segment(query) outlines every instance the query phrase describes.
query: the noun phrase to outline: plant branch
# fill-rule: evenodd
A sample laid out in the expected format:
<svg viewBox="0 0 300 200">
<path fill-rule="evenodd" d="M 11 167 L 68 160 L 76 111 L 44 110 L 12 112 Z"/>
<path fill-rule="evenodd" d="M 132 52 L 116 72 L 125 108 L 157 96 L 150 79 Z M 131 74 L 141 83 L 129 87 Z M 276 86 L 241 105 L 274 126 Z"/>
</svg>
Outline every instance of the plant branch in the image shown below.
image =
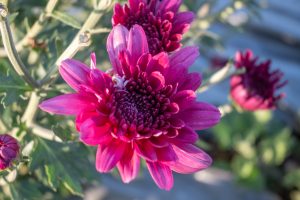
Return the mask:
<svg viewBox="0 0 300 200">
<path fill-rule="evenodd" d="M 36 22 L 35 22 L 27 33 L 15 46 L 16 51 L 19 52 L 26 46 L 29 44 L 30 40 L 34 38 L 43 30 L 46 19 L 49 19 L 48 14 L 53 12 L 54 9 L 58 2 L 58 0 L 49 0 L 45 8 L 44 13 L 43 11 Z M 4 48 L 0 48 L 0 57 L 6 57 L 7 55 L 7 53 L 5 49 Z"/>
<path fill-rule="evenodd" d="M 62 142 L 62 140 L 57 136 L 56 136 L 54 132 L 50 130 L 40 126 L 36 124 L 32 124 L 30 128 L 31 128 L 32 133 L 42 138 L 53 141 L 58 142 Z"/>
<path fill-rule="evenodd" d="M 31 94 L 28 104 L 24 113 L 22 116 L 21 121 L 24 122 L 27 127 L 30 127 L 33 122 L 36 112 L 38 108 L 40 98 L 34 90 Z"/>
<path fill-rule="evenodd" d="M 232 76 L 232 75 L 241 74 L 245 72 L 245 70 L 244 68 L 240 69 L 235 69 L 233 65 L 232 66 L 232 62 L 228 62 L 224 67 L 213 74 L 197 91 L 197 93 L 201 93 L 205 91 L 211 87 L 211 86 L 215 85 Z"/>
<path fill-rule="evenodd" d="M 47 73 L 46 75 L 40 82 L 41 85 L 45 85 L 49 84 L 56 79 L 57 75 L 56 73 L 61 62 L 62 61 L 68 58 L 70 58 L 74 56 L 82 47 L 85 47 L 90 45 L 90 35 L 89 30 L 92 30 L 96 25 L 99 20 L 103 15 L 105 10 L 110 7 L 110 6 L 112 2 L 111 0 L 100 0 L 98 4 L 94 11 L 90 14 L 80 30 L 78 32 L 69 45 L 57 60 Z"/>
</svg>

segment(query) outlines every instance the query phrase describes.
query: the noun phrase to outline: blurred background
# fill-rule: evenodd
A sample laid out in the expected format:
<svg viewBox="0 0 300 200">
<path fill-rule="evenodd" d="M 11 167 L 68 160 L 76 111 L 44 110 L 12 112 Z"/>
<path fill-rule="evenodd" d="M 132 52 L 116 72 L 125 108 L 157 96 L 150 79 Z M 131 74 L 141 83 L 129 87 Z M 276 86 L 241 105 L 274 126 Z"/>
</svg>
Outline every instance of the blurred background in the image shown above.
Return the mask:
<svg viewBox="0 0 300 200">
<path fill-rule="evenodd" d="M 219 125 L 209 130 L 199 132 L 200 139 L 197 144 L 209 153 L 214 160 L 213 167 L 191 175 L 174 175 L 174 188 L 169 192 L 159 190 L 153 182 L 146 170 L 142 169 L 138 179 L 129 184 L 123 184 L 118 176 L 117 172 L 103 175 L 96 172 L 94 165 L 95 149 L 83 145 L 77 141 L 77 134 L 74 128 L 73 119 L 59 116 L 51 116 L 45 113 L 39 112 L 36 121 L 48 128 L 64 140 L 64 144 L 40 139 L 30 133 L 20 121 L 22 109 L 28 101 L 29 90 L 11 68 L 1 45 L 0 54 L 0 85 L 14 84 L 19 87 L 0 87 L 0 118 L 8 128 L 18 127 L 23 138 L 21 142 L 22 147 L 34 146 L 31 152 L 22 151 L 25 156 L 27 152 L 29 160 L 19 166 L 17 179 L 7 185 L 1 183 L 0 199 L 63 199 L 112 200 L 116 199 L 149 200 L 169 199 L 180 200 L 213 200 L 221 199 L 236 200 L 240 199 L 275 200 L 279 199 L 290 200 L 300 200 L 300 123 L 299 119 L 300 109 L 300 0 L 294 0 L 253 0 L 183 0 L 182 10 L 192 10 L 197 16 L 190 30 L 186 35 L 182 44 L 199 46 L 201 55 L 191 70 L 202 72 L 204 80 L 219 69 L 240 50 L 251 49 L 261 60 L 272 59 L 272 69 L 279 69 L 284 72 L 288 84 L 281 90 L 286 96 L 278 109 L 273 111 L 245 112 L 237 109 L 225 115 Z M 43 23 L 43 29 L 20 50 L 21 58 L 37 77 L 43 76 L 46 70 L 51 67 L 59 56 L 70 43 L 88 16 L 93 10 L 96 1 L 91 0 L 85 1 L 72 0 L 68 1 L 58 1 L 54 11 Z M 7 2 L 10 15 L 9 19 L 15 43 L 21 40 L 39 18 L 47 4 L 46 0 L 12 0 Z M 103 12 L 102 17 L 97 24 L 97 28 L 91 31 L 91 44 L 77 53 L 74 58 L 88 62 L 90 53 L 94 50 L 97 56 L 97 67 L 103 70 L 110 68 L 105 46 L 106 40 L 111 24 L 112 7 Z M 199 100 L 206 101 L 220 106 L 232 103 L 228 96 L 230 88 L 229 81 L 227 80 L 198 95 Z M 43 93 L 49 97 L 72 90 L 59 79 Z"/>
</svg>

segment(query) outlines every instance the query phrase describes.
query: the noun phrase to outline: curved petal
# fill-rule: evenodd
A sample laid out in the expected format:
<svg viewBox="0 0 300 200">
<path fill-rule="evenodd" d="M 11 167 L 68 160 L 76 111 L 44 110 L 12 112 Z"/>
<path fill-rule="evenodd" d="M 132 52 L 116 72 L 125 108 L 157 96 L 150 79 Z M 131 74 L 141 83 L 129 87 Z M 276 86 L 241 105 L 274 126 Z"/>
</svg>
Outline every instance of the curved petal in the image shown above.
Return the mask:
<svg viewBox="0 0 300 200">
<path fill-rule="evenodd" d="M 140 141 L 135 143 L 135 148 L 138 154 L 138 155 L 147 160 L 153 161 L 157 161 L 157 156 L 155 150 L 155 149 L 151 144 L 150 142 L 144 141 Z"/>
<path fill-rule="evenodd" d="M 121 64 L 120 59 L 119 61 L 119 56 L 121 52 L 126 52 L 127 50 L 127 45 L 129 32 L 128 32 L 127 28 L 119 24 L 114 27 L 110 33 L 107 39 L 107 49 L 112 66 L 117 73 L 121 76 L 123 75 Z"/>
<path fill-rule="evenodd" d="M 130 182 L 137 177 L 139 171 L 140 165 L 140 159 L 136 152 L 132 151 L 131 147 L 126 149 L 126 153 L 122 158 L 117 165 L 117 167 L 118 169 L 123 182 L 125 183 L 129 183 Z"/>
<path fill-rule="evenodd" d="M 175 13 L 177 12 L 181 3 L 181 0 L 162 0 L 159 5 L 156 11 L 158 12 L 165 13 L 169 11 L 171 11 Z"/>
<path fill-rule="evenodd" d="M 176 17 L 175 15 L 173 26 L 172 33 L 182 34 L 188 31 L 190 25 L 194 18 L 195 17 L 193 12 L 188 11 L 186 12 L 177 13 Z"/>
<path fill-rule="evenodd" d="M 88 80 L 90 70 L 88 66 L 85 65 L 85 64 L 73 59 L 67 59 L 63 61 L 62 62 L 59 68 L 59 71 L 64 80 L 76 91 L 78 91 L 80 88 L 80 84 L 89 85 L 89 78 Z"/>
<path fill-rule="evenodd" d="M 176 172 L 185 174 L 192 173 L 204 169 L 208 167 L 212 164 L 212 160 L 209 155 L 205 153 L 205 152 L 191 144 L 179 144 L 177 145 L 173 145 L 173 148 L 178 158 L 179 159 L 175 162 L 171 162 L 170 165 L 172 170 Z"/>
<path fill-rule="evenodd" d="M 178 51 L 177 51 L 171 55 L 170 60 L 170 66 L 172 66 L 172 68 L 181 67 L 187 68 L 191 66 L 199 56 L 199 49 L 196 47 L 186 47 L 184 48 L 183 48 Z"/>
<path fill-rule="evenodd" d="M 179 112 L 176 117 L 177 117 L 183 120 L 187 126 L 189 126 L 194 129 L 197 130 L 201 130 L 212 127 L 213 126 L 219 122 L 221 116 L 220 112 L 217 108 L 212 105 L 202 102 L 196 102 L 193 104 L 188 108 L 184 110 Z"/>
<path fill-rule="evenodd" d="M 169 190 L 173 187 L 173 177 L 172 172 L 169 167 L 159 162 L 154 162 L 146 161 L 147 166 L 151 176 L 157 185 L 160 189 Z"/>
<path fill-rule="evenodd" d="M 92 100 L 87 97 L 77 94 L 64 94 L 66 95 L 62 95 L 43 101 L 39 106 L 39 108 L 46 112 L 58 114 L 63 115 L 75 115 L 79 114 L 82 110 L 91 110 L 95 109 L 95 105 L 93 104 L 93 100 Z"/>
<path fill-rule="evenodd" d="M 111 139 L 112 137 L 110 134 L 110 126 L 106 121 L 105 119 L 97 119 L 100 117 L 95 117 L 88 119 L 81 125 L 80 130 L 80 140 L 86 144 L 89 145 L 98 145 L 102 143 L 104 143 Z M 98 120 L 103 121 L 99 124 L 96 122 L 94 121 L 100 121 Z"/>
<path fill-rule="evenodd" d="M 198 135 L 192 128 L 186 126 L 178 130 L 178 134 L 177 137 L 176 137 L 170 140 L 172 141 L 184 143 L 189 143 L 193 144 L 194 143 L 198 140 L 199 136 Z"/>
<path fill-rule="evenodd" d="M 134 66 L 136 65 L 139 58 L 144 54 L 150 53 L 149 52 L 147 38 L 144 31 L 142 27 L 138 25 L 134 25 L 130 30 L 129 32 L 128 45 L 128 49 L 130 56 L 130 64 Z"/>
<path fill-rule="evenodd" d="M 116 165 L 120 160 L 124 154 L 126 149 L 126 143 L 123 142 L 119 140 L 112 140 L 112 141 L 106 144 L 100 145 L 98 147 L 96 157 L 96 169 L 100 172 L 108 172 L 113 168 L 116 166 Z"/>
</svg>

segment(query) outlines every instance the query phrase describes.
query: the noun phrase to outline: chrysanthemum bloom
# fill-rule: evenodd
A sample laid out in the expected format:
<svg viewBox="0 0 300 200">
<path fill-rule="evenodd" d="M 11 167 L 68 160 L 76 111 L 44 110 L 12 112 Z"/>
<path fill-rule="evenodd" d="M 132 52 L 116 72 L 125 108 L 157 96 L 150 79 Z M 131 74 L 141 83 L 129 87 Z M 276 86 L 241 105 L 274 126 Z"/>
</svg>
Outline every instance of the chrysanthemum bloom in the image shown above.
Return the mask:
<svg viewBox="0 0 300 200">
<path fill-rule="evenodd" d="M 241 52 L 237 52 L 235 58 L 235 67 L 238 69 L 245 67 L 245 73 L 238 75 L 232 76 L 230 84 L 231 84 L 231 96 L 234 101 L 243 109 L 251 111 L 275 108 L 277 101 L 281 99 L 285 94 L 275 94 L 277 90 L 285 85 L 288 81 L 282 81 L 283 74 L 280 70 L 270 71 L 271 60 L 269 60 L 259 63 L 257 62 L 258 58 L 254 56 L 251 50 L 247 50 L 244 54 Z"/>
<path fill-rule="evenodd" d="M 194 14 L 188 11 L 186 12 L 180 12 L 178 11 L 181 4 L 181 0 L 129 0 L 127 5 L 121 6 L 118 2 L 115 6 L 112 21 L 113 26 L 120 24 L 125 26 L 129 29 L 136 24 L 142 26 L 146 34 L 148 42 L 149 52 L 153 55 L 164 51 L 167 52 L 171 52 L 177 49 L 181 46 L 182 35 L 189 29 L 190 25 L 194 18 Z"/>
<path fill-rule="evenodd" d="M 91 58 L 91 69 L 82 63 L 71 59 L 63 61 L 60 69 L 60 73 L 64 79 L 76 92 L 75 94 L 67 94 L 44 101 L 40 106 L 43 110 L 53 113 L 76 116 L 76 126 L 80 133 L 80 138 L 86 145 L 97 145 L 96 167 L 99 172 L 110 172 L 116 165 L 123 181 L 127 183 L 137 176 L 141 158 L 145 160 L 151 175 L 158 186 L 162 189 L 170 190 L 173 184 L 172 170 L 179 173 L 191 173 L 208 167 L 212 161 L 206 153 L 193 145 L 198 138 L 197 133 L 193 130 L 200 130 L 208 128 L 219 122 L 220 116 L 218 109 L 209 104 L 196 101 L 196 95 L 194 91 L 200 86 L 201 79 L 198 73 L 188 73 L 188 68 L 198 56 L 197 48 L 190 47 L 179 50 L 170 57 L 164 52 L 152 57 L 149 51 L 146 36 L 142 28 L 136 24 L 129 32 L 123 25 L 117 25 L 108 36 L 107 48 L 113 69 L 110 73 L 105 73 L 97 69 L 94 54 Z"/>
<path fill-rule="evenodd" d="M 11 136 L 7 134 L 0 134 L 0 170 L 3 170 L 10 166 L 12 162 L 17 156 L 19 152 L 19 146 L 17 140 Z"/>
</svg>

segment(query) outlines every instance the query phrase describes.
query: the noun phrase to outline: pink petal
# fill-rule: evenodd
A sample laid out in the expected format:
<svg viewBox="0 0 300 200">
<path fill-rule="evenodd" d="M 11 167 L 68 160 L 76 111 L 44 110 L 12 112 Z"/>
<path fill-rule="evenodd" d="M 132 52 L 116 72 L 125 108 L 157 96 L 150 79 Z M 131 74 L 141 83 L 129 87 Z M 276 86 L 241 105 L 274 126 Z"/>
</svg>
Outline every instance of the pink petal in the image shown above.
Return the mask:
<svg viewBox="0 0 300 200">
<path fill-rule="evenodd" d="M 150 142 L 146 141 L 140 141 L 135 143 L 135 148 L 138 154 L 138 155 L 147 160 L 153 161 L 157 161 L 157 157 L 155 149 L 151 144 Z"/>
<path fill-rule="evenodd" d="M 130 64 L 132 65 L 136 65 L 139 58 L 144 54 L 150 53 L 149 52 L 147 38 L 144 31 L 142 27 L 138 25 L 134 25 L 130 30 L 129 32 L 128 45 L 128 50 L 130 54 Z"/>
<path fill-rule="evenodd" d="M 175 101 L 179 106 L 180 110 L 183 110 L 189 107 L 190 107 L 191 103 L 194 103 L 196 99 L 196 95 L 194 91 L 190 90 L 184 90 L 177 92 L 173 97 L 173 101 Z"/>
<path fill-rule="evenodd" d="M 173 148 L 178 158 L 178 159 L 175 163 L 173 162 L 170 163 L 171 169 L 176 172 L 185 174 L 192 173 L 204 169 L 208 167 L 212 164 L 212 160 L 209 155 L 205 153 L 205 152 L 191 144 L 179 144 L 178 146 L 173 144 Z"/>
<path fill-rule="evenodd" d="M 121 64 L 120 59 L 119 61 L 119 56 L 121 52 L 126 52 L 127 50 L 127 45 L 129 32 L 128 32 L 127 28 L 119 24 L 114 27 L 110 33 L 107 40 L 107 49 L 109 56 L 111 62 L 114 69 L 119 75 L 123 75 Z"/>
<path fill-rule="evenodd" d="M 171 145 L 168 145 L 168 146 L 161 148 L 157 148 L 156 151 L 158 159 L 158 161 L 165 162 L 176 161 L 178 159 L 176 154 Z"/>
<path fill-rule="evenodd" d="M 88 80 L 90 70 L 89 67 L 82 63 L 76 60 L 72 59 L 67 59 L 63 61 L 62 61 L 59 71 L 64 80 L 75 90 L 78 91 L 80 87 L 81 84 L 85 85 L 89 85 L 89 78 Z"/>
<path fill-rule="evenodd" d="M 165 86 L 165 79 L 163 75 L 159 72 L 157 71 L 155 71 L 151 73 L 148 78 L 149 82 L 150 86 L 151 84 L 152 89 L 156 91 L 157 90 L 159 90 Z"/>
<path fill-rule="evenodd" d="M 99 145 L 97 150 L 96 159 L 96 168 L 99 172 L 103 173 L 108 172 L 113 168 L 116 166 L 116 165 L 120 160 L 124 154 L 126 149 L 126 145 L 124 142 L 117 140 L 112 140 L 112 141 L 108 143 L 103 145 Z"/>
<path fill-rule="evenodd" d="M 152 58 L 148 64 L 146 71 L 149 75 L 150 74 L 154 71 L 160 71 L 163 75 L 165 71 L 169 66 L 169 57 L 167 53 L 166 52 L 162 52 L 152 57 Z"/>
<path fill-rule="evenodd" d="M 195 91 L 200 87 L 202 79 L 200 74 L 195 72 L 194 73 L 190 73 L 185 76 L 185 80 L 178 86 L 178 90 L 191 90 Z"/>
<path fill-rule="evenodd" d="M 221 114 L 217 108 L 209 104 L 202 102 L 195 102 L 195 103 L 191 105 L 191 107 L 179 112 L 177 116 L 179 118 L 183 120 L 187 126 L 189 126 L 194 129 L 197 130 L 201 130 L 212 127 L 220 121 Z"/>
<path fill-rule="evenodd" d="M 90 56 L 91 61 L 90 65 L 92 70 L 93 69 L 96 69 L 96 56 L 94 52 L 92 52 Z"/>
<path fill-rule="evenodd" d="M 177 12 L 181 3 L 181 0 L 162 0 L 159 5 L 158 9 L 156 10 L 162 13 L 167 13 L 165 12 L 171 11 L 175 13 Z"/>
<path fill-rule="evenodd" d="M 79 114 L 82 110 L 93 110 L 96 108 L 92 101 L 88 98 L 79 94 L 67 94 L 63 95 L 57 96 L 56 97 L 43 101 L 39 106 L 41 110 L 48 112 L 63 115 L 75 115 Z"/>
<path fill-rule="evenodd" d="M 172 66 L 172 68 L 178 67 L 182 67 L 187 68 L 191 66 L 199 56 L 199 51 L 197 47 L 187 47 L 183 48 L 171 55 L 170 62 L 170 66 Z"/>
<path fill-rule="evenodd" d="M 174 141 L 182 143 L 191 143 L 191 144 L 196 142 L 197 141 L 199 137 L 198 134 L 191 128 L 186 126 L 178 130 L 178 136 L 173 139 L 170 140 L 173 141 Z"/>
<path fill-rule="evenodd" d="M 111 139 L 112 137 L 110 134 L 111 127 L 110 126 L 106 121 L 108 119 L 103 119 L 98 117 L 94 117 L 89 119 L 88 119 L 81 125 L 80 130 L 80 140 L 83 142 L 88 145 L 100 145 L 98 144 L 104 143 Z M 99 122 L 100 120 L 100 124 Z"/>
<path fill-rule="evenodd" d="M 178 33 L 182 34 L 188 31 L 190 25 L 194 18 L 194 14 L 191 12 L 188 11 L 186 12 L 177 13 L 176 17 L 175 15 L 173 26 L 172 33 Z"/>
<path fill-rule="evenodd" d="M 169 190 L 173 187 L 173 177 L 172 172 L 169 167 L 159 162 L 154 162 L 146 161 L 147 166 L 150 173 L 153 179 L 157 185 L 160 189 Z"/>
<path fill-rule="evenodd" d="M 124 183 L 128 183 L 130 182 L 137 177 L 139 171 L 140 165 L 140 159 L 136 152 L 129 148 L 127 148 L 126 151 L 126 153 L 122 158 L 117 165 L 120 175 Z"/>
</svg>

